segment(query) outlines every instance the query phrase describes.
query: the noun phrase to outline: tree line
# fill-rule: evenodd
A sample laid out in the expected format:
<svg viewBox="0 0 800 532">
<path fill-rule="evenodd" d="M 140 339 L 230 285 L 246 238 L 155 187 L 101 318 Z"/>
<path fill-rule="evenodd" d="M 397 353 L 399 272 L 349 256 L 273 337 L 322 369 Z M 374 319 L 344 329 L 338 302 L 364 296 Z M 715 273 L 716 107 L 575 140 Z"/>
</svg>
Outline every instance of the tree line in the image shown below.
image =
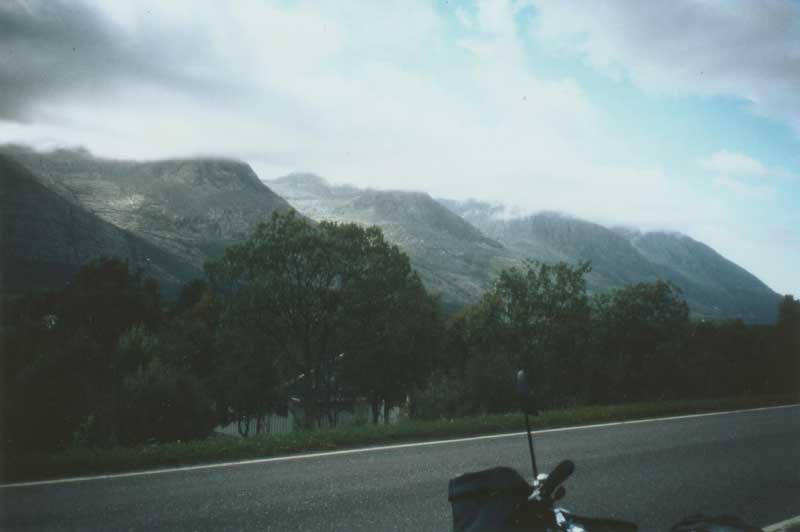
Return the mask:
<svg viewBox="0 0 800 532">
<path fill-rule="evenodd" d="M 250 420 L 285 411 L 290 400 L 302 405 L 301 423 L 307 428 L 336 425 L 341 409 L 352 408 L 355 397 L 371 404 L 374 422 L 387 418 L 390 407 L 403 405 L 411 417 L 429 419 L 514 410 L 512 378 L 516 369 L 528 369 L 540 407 L 553 408 L 569 405 L 797 392 L 800 353 L 800 302 L 788 295 L 780 302 L 780 318 L 776 325 L 747 325 L 740 321 L 700 322 L 690 320 L 688 307 L 675 287 L 662 282 L 638 284 L 601 294 L 588 294 L 585 280 L 590 264 L 532 264 L 506 270 L 476 304 L 444 317 L 437 298 L 428 293 L 405 254 L 385 240 L 380 228 L 324 222 L 315 224 L 290 212 L 259 225 L 248 240 L 228 248 L 223 256 L 206 264 L 206 278 L 187 283 L 176 301 L 162 302 L 158 284 L 117 258 L 100 259 L 85 265 L 62 291 L 6 299 L 2 319 L 2 441 L 6 450 L 49 450 L 77 445 L 105 446 L 206 437 L 216 426 L 236 422 L 249 434 Z"/>
</svg>

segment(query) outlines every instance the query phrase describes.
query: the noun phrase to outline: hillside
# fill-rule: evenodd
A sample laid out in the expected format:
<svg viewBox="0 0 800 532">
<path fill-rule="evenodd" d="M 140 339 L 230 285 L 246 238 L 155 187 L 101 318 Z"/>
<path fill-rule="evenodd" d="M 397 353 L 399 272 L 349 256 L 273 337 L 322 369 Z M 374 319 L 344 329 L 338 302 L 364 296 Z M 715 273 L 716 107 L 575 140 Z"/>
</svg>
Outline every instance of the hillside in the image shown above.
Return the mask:
<svg viewBox="0 0 800 532">
<path fill-rule="evenodd" d="M 618 228 L 610 229 L 594 223 L 555 213 L 542 213 L 526 216 L 506 217 L 502 207 L 472 200 L 465 202 L 441 200 L 446 206 L 522 257 L 548 262 L 563 260 L 569 262 L 590 260 L 593 268 L 587 279 L 590 291 L 603 291 L 636 282 L 650 282 L 660 278 L 680 287 L 696 318 L 738 318 L 753 322 L 774 321 L 779 296 L 753 275 L 720 255 L 709 247 L 682 234 L 659 232 L 645 233 Z"/>
<path fill-rule="evenodd" d="M 318 176 L 310 174 L 292 174 L 266 183 L 301 213 L 315 220 L 350 222 L 381 227 L 388 239 L 405 251 L 429 288 L 441 294 L 446 305 L 455 306 L 475 301 L 503 268 L 520 263 L 503 245 L 485 235 L 469 223 L 424 193 L 400 191 L 382 191 L 331 185 Z"/>
<path fill-rule="evenodd" d="M 649 261 L 663 268 L 666 277 L 672 280 L 677 284 L 686 283 L 686 292 L 707 315 L 713 316 L 733 310 L 736 316 L 748 321 L 771 321 L 777 318 L 776 312 L 779 296 L 752 274 L 722 256 L 710 247 L 687 236 L 678 233 L 656 232 L 642 233 L 628 232 L 631 244 Z"/>
<path fill-rule="evenodd" d="M 41 183 L 71 203 L 79 205 L 115 226 L 127 230 L 190 263 L 195 269 L 201 269 L 206 258 L 219 254 L 229 244 L 246 238 L 258 221 L 268 220 L 272 212 L 289 210 L 290 206 L 261 182 L 249 166 L 242 162 L 220 159 L 183 159 L 143 162 L 96 158 L 83 150 L 61 150 L 45 154 L 14 146 L 3 146 L 0 150 L 30 170 Z"/>
<path fill-rule="evenodd" d="M 202 273 L 182 260 L 127 231 L 119 228 L 79 206 L 69 202 L 44 186 L 24 167 L 0 153 L 0 233 L 2 244 L 0 291 L 7 293 L 41 288 L 54 289 L 63 287 L 81 266 L 93 259 L 111 255 L 127 259 L 134 270 L 141 268 L 146 275 L 158 278 L 167 292 L 177 290 L 182 280 Z"/>
<path fill-rule="evenodd" d="M 35 276 L 39 281 L 19 279 L 7 273 L 4 285 L 12 289 L 25 283 L 35 286 L 48 286 L 60 279 L 71 269 L 61 266 L 78 264 L 99 254 L 120 256 L 139 262 L 141 256 L 165 263 L 152 273 L 163 283 L 171 285 L 202 275 L 204 261 L 222 253 L 225 247 L 246 238 L 258 222 L 268 220 L 273 212 L 292 209 L 289 205 L 262 183 L 246 163 L 221 159 L 183 159 L 143 162 L 96 158 L 84 150 L 61 150 L 42 154 L 21 146 L 0 145 L 0 156 L 4 160 L 3 239 L 4 258 L 12 272 L 27 268 L 40 273 Z M 11 262 L 25 266 L 11 267 Z M 47 238 L 51 231 L 56 237 Z"/>
</svg>

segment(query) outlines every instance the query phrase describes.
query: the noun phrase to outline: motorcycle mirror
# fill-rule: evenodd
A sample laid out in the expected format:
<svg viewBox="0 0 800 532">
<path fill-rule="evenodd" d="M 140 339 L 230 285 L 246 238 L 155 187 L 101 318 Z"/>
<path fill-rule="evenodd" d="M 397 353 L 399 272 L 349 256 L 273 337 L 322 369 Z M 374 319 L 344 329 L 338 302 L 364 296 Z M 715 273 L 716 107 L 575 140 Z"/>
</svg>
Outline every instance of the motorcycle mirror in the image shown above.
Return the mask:
<svg viewBox="0 0 800 532">
<path fill-rule="evenodd" d="M 538 414 L 538 409 L 533 395 L 531 392 L 527 375 L 525 370 L 518 370 L 516 378 L 516 390 L 521 409 L 525 414 L 534 415 L 534 416 Z"/>
<path fill-rule="evenodd" d="M 525 370 L 520 369 L 517 373 L 516 380 L 516 390 L 518 395 L 522 398 L 526 398 L 529 396 L 530 390 L 528 379 Z"/>
</svg>

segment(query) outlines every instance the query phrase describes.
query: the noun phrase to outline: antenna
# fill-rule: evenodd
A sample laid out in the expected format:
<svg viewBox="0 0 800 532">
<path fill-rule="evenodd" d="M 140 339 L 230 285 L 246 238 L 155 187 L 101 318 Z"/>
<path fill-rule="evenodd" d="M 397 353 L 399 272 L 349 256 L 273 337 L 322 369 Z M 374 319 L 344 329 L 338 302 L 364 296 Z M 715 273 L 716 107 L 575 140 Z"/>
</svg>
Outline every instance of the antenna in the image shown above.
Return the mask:
<svg viewBox="0 0 800 532">
<path fill-rule="evenodd" d="M 538 476 L 538 470 L 535 458 L 533 443 L 529 420 L 529 415 L 526 409 L 525 414 L 525 419 L 526 423 L 527 435 L 529 450 L 531 458 L 534 480 L 536 480 Z"/>
<path fill-rule="evenodd" d="M 533 440 L 531 432 L 529 417 L 530 406 L 531 402 L 530 397 L 530 390 L 527 376 L 524 370 L 519 370 L 517 374 L 517 390 L 525 417 L 526 428 L 527 432 L 528 445 L 531 458 L 534 480 L 536 480 L 538 476 L 538 472 L 533 445 Z"/>
</svg>

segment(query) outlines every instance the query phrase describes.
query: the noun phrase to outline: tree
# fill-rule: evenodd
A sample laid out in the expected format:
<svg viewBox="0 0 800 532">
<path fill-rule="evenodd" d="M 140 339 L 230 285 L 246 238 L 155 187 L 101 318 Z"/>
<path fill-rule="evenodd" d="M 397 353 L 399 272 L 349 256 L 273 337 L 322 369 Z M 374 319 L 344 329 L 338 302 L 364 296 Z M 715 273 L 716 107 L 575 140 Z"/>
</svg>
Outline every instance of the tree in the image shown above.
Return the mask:
<svg viewBox="0 0 800 532">
<path fill-rule="evenodd" d="M 160 297 L 158 283 L 151 279 L 143 279 L 140 272 L 130 272 L 128 262 L 111 257 L 94 260 L 80 269 L 71 283 L 54 298 L 54 307 L 51 312 L 58 317 L 59 324 L 69 330 L 84 328 L 105 350 L 112 351 L 120 335 L 133 324 L 141 323 L 151 330 L 156 330 L 162 321 Z"/>
<path fill-rule="evenodd" d="M 195 279 L 188 282 L 182 287 L 177 300 L 174 305 L 171 312 L 173 316 L 178 316 L 190 312 L 197 307 L 197 306 L 209 292 L 209 287 L 206 279 Z"/>
<path fill-rule="evenodd" d="M 662 397 L 666 395 L 676 395 L 685 381 L 685 371 L 678 366 L 678 357 L 684 347 L 689 324 L 689 309 L 677 288 L 662 281 L 651 283 L 641 283 L 627 286 L 609 293 L 595 296 L 592 301 L 592 358 L 588 361 L 589 374 L 585 377 L 590 387 L 590 396 L 593 401 L 611 400 L 615 401 Z"/>
<path fill-rule="evenodd" d="M 431 370 L 431 361 L 440 339 L 438 300 L 428 294 L 418 276 L 410 270 L 407 258 L 394 248 L 385 247 L 375 253 L 382 256 L 384 267 L 373 268 L 374 275 L 366 277 L 352 289 L 345 320 L 343 348 L 346 355 L 343 361 L 343 381 L 357 393 L 367 396 L 372 406 L 373 422 L 377 424 L 380 405 L 383 405 L 383 420 L 388 423 L 390 408 L 403 402 L 414 387 L 423 384 Z"/>
<path fill-rule="evenodd" d="M 282 371 L 282 379 L 304 373 L 306 422 L 309 427 L 315 423 L 318 415 L 319 379 L 323 357 L 328 351 L 338 305 L 335 287 L 338 280 L 335 259 L 322 231 L 293 212 L 286 214 L 274 214 L 270 223 L 261 223 L 246 242 L 228 248 L 222 258 L 206 265 L 212 286 L 223 299 L 222 327 L 234 329 L 245 327 L 248 333 L 261 331 L 264 342 L 261 346 L 263 363 Z"/>
<path fill-rule="evenodd" d="M 281 402 L 286 400 L 280 393 L 279 386 L 286 376 L 281 369 L 282 360 L 272 348 L 268 330 L 246 318 L 253 316 L 243 312 L 236 316 L 236 309 L 230 309 L 217 331 L 215 339 L 215 349 L 216 361 L 210 383 L 217 405 L 221 422 L 237 422 L 241 436 L 249 436 L 251 420 L 256 420 L 256 433 L 261 432 L 261 420 L 268 414 L 278 409 Z"/>
<path fill-rule="evenodd" d="M 588 262 L 573 266 L 565 263 L 551 265 L 530 261 L 524 269 L 513 268 L 503 271 L 492 289 L 487 292 L 479 303 L 466 308 L 451 319 L 446 329 L 445 360 L 438 362 L 435 375 L 428 388 L 418 392 L 420 407 L 434 412 L 427 398 L 438 397 L 445 404 L 459 404 L 458 414 L 466 414 L 509 411 L 515 407 L 514 376 L 517 369 L 527 369 L 540 403 L 549 406 L 577 401 L 579 390 L 574 369 L 581 363 L 587 341 L 589 310 L 584 277 L 590 269 Z M 450 392 L 461 394 L 458 398 L 442 400 L 441 392 L 429 388 L 437 385 Z"/>
<path fill-rule="evenodd" d="M 89 417 L 108 407 L 106 382 L 98 382 L 98 375 L 105 375 L 102 362 L 106 357 L 102 349 L 85 330 L 71 331 L 70 335 L 52 329 L 42 323 L 39 327 L 24 327 L 25 332 L 39 335 L 36 340 L 27 344 L 28 350 L 11 351 L 22 347 L 21 342 L 14 340 L 4 347 L 4 353 L 14 353 L 22 358 L 21 363 L 15 368 L 5 367 L 3 394 L 3 444 L 7 449 L 22 450 L 50 450 L 69 445 L 74 431 Z"/>
<path fill-rule="evenodd" d="M 436 379 L 430 385 L 441 387 L 444 391 L 430 390 L 432 396 L 438 396 L 439 402 L 457 404 L 458 408 L 447 408 L 442 413 L 446 415 L 506 412 L 513 409 L 515 398 L 513 392 L 513 380 L 515 372 L 521 366 L 520 354 L 508 349 L 507 329 L 503 316 L 505 308 L 502 299 L 491 294 L 486 296 L 478 303 L 466 308 L 452 318 L 447 328 L 445 351 L 448 359 L 438 368 L 444 372 L 435 375 Z M 441 396 L 446 390 L 459 393 L 459 397 L 450 399 Z M 448 380 L 456 380 L 461 386 L 455 385 Z"/>
<path fill-rule="evenodd" d="M 138 367 L 138 362 L 129 358 L 122 360 L 114 356 L 119 337 L 133 325 L 141 324 L 150 331 L 156 329 L 162 320 L 158 285 L 155 281 L 143 280 L 139 274 L 130 272 L 127 262 L 113 258 L 103 258 L 91 262 L 81 268 L 67 287 L 57 292 L 37 296 L 31 295 L 16 302 L 4 320 L 4 430 L 7 444 L 21 448 L 51 449 L 70 444 L 74 432 L 92 419 L 92 444 L 113 443 L 118 415 L 118 395 L 124 372 Z"/>
<path fill-rule="evenodd" d="M 674 366 L 680 369 L 680 374 L 675 377 L 682 382 L 682 389 L 678 391 L 685 397 L 716 397 L 758 393 L 773 393 L 764 358 L 769 357 L 768 336 L 763 326 L 747 325 L 740 320 L 728 320 L 719 322 L 703 321 L 691 323 L 687 349 L 674 359 Z"/>
<path fill-rule="evenodd" d="M 566 263 L 548 264 L 530 261 L 524 271 L 514 268 L 504 271 L 489 296 L 497 299 L 500 305 L 500 319 L 505 329 L 506 347 L 518 366 L 528 370 L 534 389 L 538 394 L 542 404 L 552 404 L 559 400 L 574 401 L 580 390 L 576 387 L 575 368 L 582 364 L 581 355 L 585 352 L 589 319 L 589 308 L 585 276 L 592 268 L 587 261 L 574 266 Z"/>
<path fill-rule="evenodd" d="M 800 395 L 800 301 L 789 295 L 785 295 L 779 305 L 779 316 L 775 331 L 777 355 L 774 367 L 776 371 L 776 388 L 781 391 Z"/>
<path fill-rule="evenodd" d="M 227 249 L 222 259 L 206 265 L 211 284 L 222 301 L 221 329 L 242 331 L 240 335 L 258 339 L 256 356 L 249 347 L 247 360 L 261 360 L 264 380 L 257 385 L 268 396 L 275 382 L 292 380 L 300 374 L 306 426 L 314 426 L 325 416 L 331 425 L 336 421 L 334 404 L 342 386 L 339 356 L 343 353 L 363 369 L 359 372 L 349 372 L 350 385 L 359 390 L 367 390 L 367 381 L 374 383 L 368 393 L 388 404 L 396 402 L 408 378 L 389 380 L 378 373 L 388 366 L 394 369 L 397 378 L 403 366 L 417 350 L 419 334 L 408 335 L 410 307 L 425 301 L 424 289 L 412 272 L 407 257 L 384 240 L 382 232 L 376 227 L 364 228 L 354 224 L 319 223 L 313 224 L 292 212 L 287 214 L 275 214 L 269 223 L 259 225 L 250 240 Z M 267 379 L 270 373 L 280 378 Z"/>
<path fill-rule="evenodd" d="M 216 424 L 211 403 L 198 378 L 185 370 L 164 364 L 158 356 L 154 356 L 146 363 L 124 377 L 120 391 L 121 401 L 117 414 L 120 426 L 118 440 L 122 444 L 128 445 L 151 441 L 159 441 L 163 442 L 194 439 L 207 436 Z"/>
</svg>

